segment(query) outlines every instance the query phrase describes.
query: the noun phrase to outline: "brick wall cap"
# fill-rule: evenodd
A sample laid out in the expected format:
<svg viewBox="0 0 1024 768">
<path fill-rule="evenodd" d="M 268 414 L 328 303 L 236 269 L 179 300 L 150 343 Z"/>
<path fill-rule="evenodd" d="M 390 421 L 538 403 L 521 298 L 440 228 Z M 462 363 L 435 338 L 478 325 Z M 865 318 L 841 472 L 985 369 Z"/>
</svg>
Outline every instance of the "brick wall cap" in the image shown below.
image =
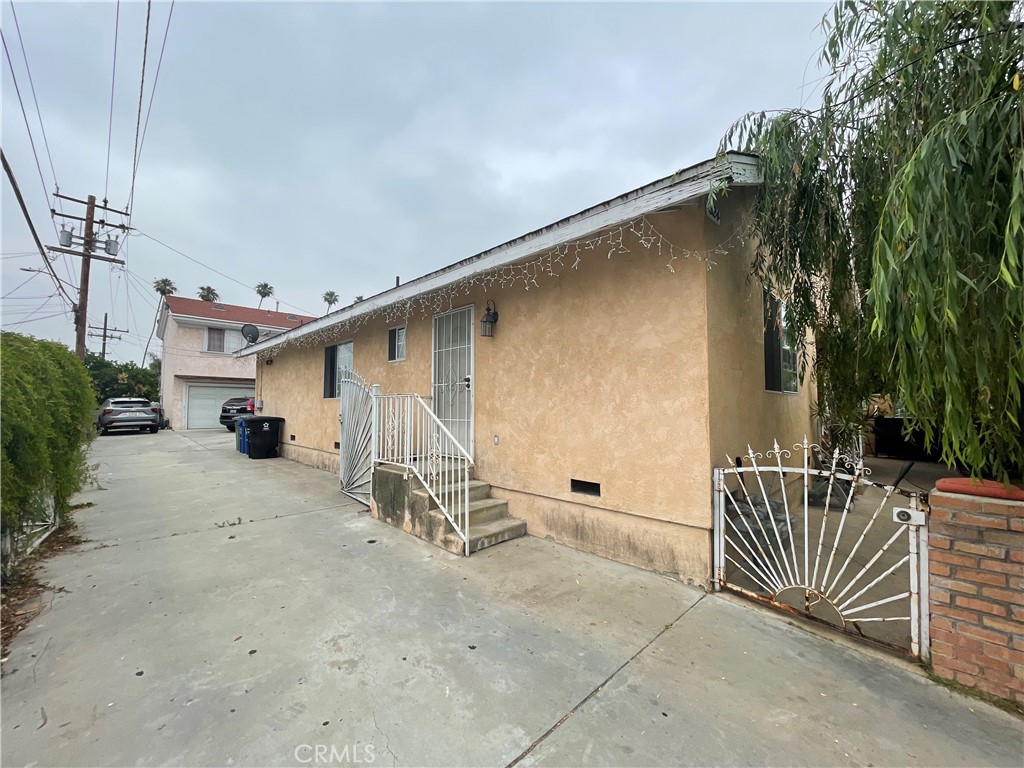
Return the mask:
<svg viewBox="0 0 1024 768">
<path fill-rule="evenodd" d="M 969 478 L 941 478 L 935 482 L 936 491 L 1014 501 L 1024 501 L 1024 489 L 1012 485 L 1008 487 L 999 482 L 990 480 L 976 480 Z"/>
</svg>

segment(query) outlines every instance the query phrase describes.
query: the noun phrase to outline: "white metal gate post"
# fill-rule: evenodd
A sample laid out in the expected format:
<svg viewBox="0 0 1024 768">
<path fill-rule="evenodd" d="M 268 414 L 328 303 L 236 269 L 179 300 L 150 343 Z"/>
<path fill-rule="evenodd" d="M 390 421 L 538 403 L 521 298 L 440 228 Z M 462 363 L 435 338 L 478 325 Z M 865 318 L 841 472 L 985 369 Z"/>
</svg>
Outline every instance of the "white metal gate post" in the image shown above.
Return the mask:
<svg viewBox="0 0 1024 768">
<path fill-rule="evenodd" d="M 381 385 L 372 385 L 371 390 L 371 460 L 370 491 L 371 511 L 373 502 L 373 484 L 375 469 L 380 456 L 379 437 L 380 426 L 379 415 L 379 400 L 381 393 Z"/>
<path fill-rule="evenodd" d="M 722 518 L 724 511 L 724 476 L 721 468 L 714 468 L 713 473 L 713 566 L 712 583 L 714 591 L 720 591 L 725 566 L 724 559 L 724 522 Z"/>
<path fill-rule="evenodd" d="M 923 659 L 928 659 L 929 634 L 927 625 L 929 620 L 928 599 L 927 533 L 926 512 L 920 508 L 917 494 L 911 496 L 909 508 L 893 508 L 893 520 L 907 526 L 908 534 L 910 591 L 911 649 L 912 654 Z"/>
<path fill-rule="evenodd" d="M 918 536 L 919 592 L 920 605 L 919 616 L 919 654 L 921 659 L 927 662 L 930 658 L 930 633 L 929 626 L 930 622 L 929 587 L 929 541 L 927 520 L 928 516 L 928 504 L 925 496 L 925 507 L 922 511 L 924 524 L 917 527 L 916 532 Z M 918 508 L 918 499 L 915 495 L 911 501 L 912 508 Z"/>
</svg>

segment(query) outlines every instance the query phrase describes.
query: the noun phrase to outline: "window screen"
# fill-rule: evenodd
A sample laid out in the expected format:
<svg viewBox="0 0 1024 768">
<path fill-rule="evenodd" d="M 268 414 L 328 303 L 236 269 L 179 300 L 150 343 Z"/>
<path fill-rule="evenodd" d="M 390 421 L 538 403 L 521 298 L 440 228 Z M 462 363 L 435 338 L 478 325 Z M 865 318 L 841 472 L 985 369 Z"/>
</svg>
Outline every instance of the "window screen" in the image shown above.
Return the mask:
<svg viewBox="0 0 1024 768">
<path fill-rule="evenodd" d="M 225 330 L 217 328 L 207 328 L 207 347 L 206 351 L 211 352 L 225 352 Z"/>
<path fill-rule="evenodd" d="M 405 359 L 406 336 L 406 330 L 405 326 L 389 329 L 388 350 L 388 361 L 399 361 Z"/>
<path fill-rule="evenodd" d="M 765 290 L 764 295 L 764 342 L 765 390 L 792 393 L 798 392 L 798 372 L 796 351 L 791 341 L 786 319 L 786 304 Z"/>
</svg>

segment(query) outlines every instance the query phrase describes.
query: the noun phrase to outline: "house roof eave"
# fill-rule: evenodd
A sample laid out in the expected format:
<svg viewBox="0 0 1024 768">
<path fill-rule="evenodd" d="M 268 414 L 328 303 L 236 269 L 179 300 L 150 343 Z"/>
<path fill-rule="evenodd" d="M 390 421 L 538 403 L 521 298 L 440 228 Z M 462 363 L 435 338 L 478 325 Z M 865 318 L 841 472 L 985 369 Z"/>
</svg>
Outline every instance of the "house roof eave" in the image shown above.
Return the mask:
<svg viewBox="0 0 1024 768">
<path fill-rule="evenodd" d="M 238 358 L 263 352 L 401 301 L 408 300 L 441 288 L 458 280 L 493 268 L 515 263 L 536 254 L 643 215 L 658 212 L 707 195 L 715 185 L 725 182 L 735 186 L 757 186 L 761 181 L 757 169 L 757 156 L 746 153 L 727 152 L 724 156 L 705 161 L 584 210 L 468 258 L 452 264 L 273 337 L 248 346 L 234 353 Z"/>
</svg>

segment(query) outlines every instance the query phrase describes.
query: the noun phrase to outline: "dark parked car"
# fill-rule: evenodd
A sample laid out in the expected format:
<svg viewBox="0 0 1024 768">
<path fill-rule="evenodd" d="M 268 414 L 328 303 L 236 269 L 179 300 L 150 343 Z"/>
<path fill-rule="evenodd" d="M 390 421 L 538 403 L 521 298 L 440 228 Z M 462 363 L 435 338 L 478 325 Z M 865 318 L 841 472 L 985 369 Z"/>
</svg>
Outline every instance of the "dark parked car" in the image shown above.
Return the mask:
<svg viewBox="0 0 1024 768">
<path fill-rule="evenodd" d="M 152 402 L 151 406 L 157 409 L 158 413 L 158 425 L 161 430 L 165 429 L 169 427 L 169 420 L 166 418 L 164 410 L 160 402 Z"/>
<path fill-rule="evenodd" d="M 226 400 L 222 405 L 222 409 L 219 420 L 222 425 L 229 431 L 235 431 L 235 419 L 241 416 L 250 415 L 254 413 L 253 402 L 253 397 L 236 397 Z"/>
<path fill-rule="evenodd" d="M 137 398 L 108 398 L 102 405 L 97 420 L 97 428 L 105 435 L 116 429 L 135 429 L 141 431 L 149 430 L 152 434 L 159 430 L 159 407 L 154 407 L 150 401 Z"/>
</svg>

